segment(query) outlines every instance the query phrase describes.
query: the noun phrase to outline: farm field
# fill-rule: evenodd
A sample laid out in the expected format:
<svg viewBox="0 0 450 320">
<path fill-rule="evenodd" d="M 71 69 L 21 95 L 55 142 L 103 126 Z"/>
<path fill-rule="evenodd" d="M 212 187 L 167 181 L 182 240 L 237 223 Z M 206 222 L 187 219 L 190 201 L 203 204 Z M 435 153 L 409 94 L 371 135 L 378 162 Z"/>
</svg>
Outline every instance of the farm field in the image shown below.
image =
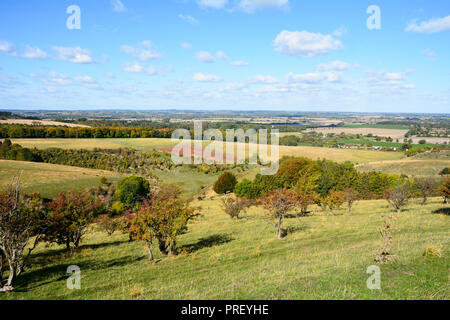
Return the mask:
<svg viewBox="0 0 450 320">
<path fill-rule="evenodd" d="M 95 186 L 100 185 L 100 178 L 104 177 L 111 181 L 118 181 L 122 176 L 119 174 L 108 171 L 87 169 L 82 168 L 42 163 L 15 161 L 0 160 L 0 190 L 9 186 L 14 176 L 20 173 L 22 178 L 20 180 L 23 191 L 28 193 L 39 192 L 42 196 L 50 198 L 55 196 L 61 191 L 81 190 Z"/>
<path fill-rule="evenodd" d="M 77 127 L 87 127 L 89 126 L 79 124 L 75 124 L 62 122 L 53 121 L 45 120 L 37 120 L 17 119 L 8 119 L 6 120 L 0 120 L 0 125 L 5 124 L 13 124 L 32 125 L 53 126 Z"/>
<path fill-rule="evenodd" d="M 292 230 L 283 240 L 276 240 L 274 228 L 262 219 L 263 211 L 254 207 L 240 220 L 231 220 L 221 209 L 219 196 L 210 200 L 196 201 L 192 204 L 199 207 L 204 215 L 190 224 L 188 233 L 180 237 L 179 246 L 180 255 L 170 258 L 162 257 L 155 247 L 157 263 L 148 263 L 144 244 L 140 242 L 129 242 L 127 236 L 116 232 L 111 238 L 93 225 L 80 249 L 72 255 L 67 255 L 62 247 L 40 245 L 32 256 L 33 266 L 18 279 L 16 292 L 4 294 L 3 299 L 270 299 L 449 299 L 448 277 L 449 255 L 449 206 L 443 211 L 442 198 L 434 198 L 425 206 L 420 206 L 418 200 L 413 200 L 405 212 L 398 215 L 400 231 L 394 234 L 393 251 L 398 257 L 397 261 L 381 267 L 381 290 L 370 290 L 366 288 L 367 267 L 374 264 L 374 252 L 380 249 L 381 241 L 377 230 L 382 224 L 381 214 L 392 211 L 383 200 L 357 202 L 352 216 L 348 216 L 344 210 L 336 211 L 336 215 L 328 215 L 314 207 L 314 216 L 299 218 L 292 216 L 284 224 Z M 80 266 L 82 275 L 81 290 L 66 290 L 66 268 L 74 264 Z M 424 256 L 425 248 L 436 247 L 441 256 Z"/>
<path fill-rule="evenodd" d="M 366 135 L 371 133 L 375 136 L 390 137 L 394 139 L 404 139 L 405 134 L 409 131 L 406 129 L 400 129 L 378 128 L 371 128 L 362 126 L 360 127 L 349 127 L 351 128 L 344 127 L 324 128 L 310 129 L 307 131 L 313 131 L 321 133 L 325 135 L 329 133 L 340 134 L 340 133 L 351 134 L 361 134 Z"/>
<path fill-rule="evenodd" d="M 24 147 L 31 148 L 35 147 L 40 149 L 53 148 L 76 149 L 87 149 L 91 150 L 95 148 L 114 149 L 127 147 L 149 152 L 155 149 L 163 149 L 175 146 L 177 143 L 169 139 L 159 139 L 152 138 L 148 139 L 12 139 L 13 143 L 18 143 Z M 285 146 L 280 146 L 280 156 L 301 156 L 310 158 L 315 160 L 324 158 L 330 160 L 341 162 L 342 161 L 350 161 L 356 163 L 365 163 L 375 161 L 402 159 L 403 153 L 393 152 L 372 151 L 364 150 L 349 150 L 299 146 L 295 147 Z M 224 149 L 227 144 L 224 143 Z"/>
<path fill-rule="evenodd" d="M 386 161 L 369 163 L 357 166 L 357 169 L 364 172 L 373 171 L 371 170 L 379 171 L 391 174 L 396 174 L 400 175 L 402 174 L 410 176 L 438 176 L 442 169 L 450 166 L 450 160 L 411 160 L 407 160 L 391 161 Z"/>
</svg>

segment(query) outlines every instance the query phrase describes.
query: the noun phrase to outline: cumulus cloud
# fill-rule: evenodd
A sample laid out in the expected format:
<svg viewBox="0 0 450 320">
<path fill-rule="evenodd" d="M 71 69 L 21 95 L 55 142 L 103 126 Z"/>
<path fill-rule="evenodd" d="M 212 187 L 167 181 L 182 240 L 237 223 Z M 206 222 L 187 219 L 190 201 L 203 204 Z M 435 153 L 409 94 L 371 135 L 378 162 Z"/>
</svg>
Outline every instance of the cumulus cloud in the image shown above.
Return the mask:
<svg viewBox="0 0 450 320">
<path fill-rule="evenodd" d="M 86 83 L 95 83 L 96 81 L 95 79 L 89 76 L 76 76 L 74 79 L 79 82 Z"/>
<path fill-rule="evenodd" d="M 334 39 L 332 35 L 323 35 L 319 33 L 315 33 L 304 31 L 288 31 L 284 30 L 278 35 L 274 41 L 275 49 L 279 52 L 290 56 L 310 58 L 323 54 L 325 54 L 333 50 L 337 50 L 343 48 L 343 46 L 340 40 Z"/>
<path fill-rule="evenodd" d="M 246 12 L 251 13 L 257 10 L 274 9 L 285 9 L 289 8 L 289 0 L 241 0 L 238 5 L 238 8 Z"/>
<path fill-rule="evenodd" d="M 72 47 L 56 47 L 56 46 L 52 48 L 57 52 L 57 59 L 64 61 L 67 61 L 80 64 L 84 64 L 93 63 L 93 59 L 89 50 L 78 47 L 70 48 Z"/>
<path fill-rule="evenodd" d="M 126 45 L 122 45 L 120 49 L 123 52 L 130 55 L 143 61 L 153 60 L 157 60 L 161 58 L 163 56 L 158 52 L 157 52 L 153 45 L 150 41 L 146 40 L 139 43 L 135 46 Z"/>
<path fill-rule="evenodd" d="M 6 41 L 0 40 L 0 52 L 5 52 L 3 53 L 11 54 L 15 53 L 14 48 L 14 47 L 11 43 Z"/>
<path fill-rule="evenodd" d="M 111 3 L 113 11 L 118 12 L 126 12 L 127 10 L 127 9 L 123 3 L 122 4 L 121 0 L 111 0 Z"/>
<path fill-rule="evenodd" d="M 426 21 L 419 22 L 416 20 L 412 22 L 407 26 L 405 30 L 406 32 L 425 33 L 435 33 L 447 31 L 450 31 L 450 15 L 442 18 L 437 18 Z"/>
<path fill-rule="evenodd" d="M 193 79 L 194 81 L 203 82 L 221 82 L 223 79 L 221 77 L 213 75 L 211 75 L 199 72 L 194 74 Z"/>
<path fill-rule="evenodd" d="M 46 52 L 37 47 L 32 47 L 27 45 L 25 51 L 25 52 L 20 56 L 24 58 L 35 59 L 39 59 L 43 60 L 44 59 L 48 59 L 49 57 Z"/>
<path fill-rule="evenodd" d="M 198 20 L 193 17 L 189 15 L 187 15 L 179 14 L 178 17 L 182 20 L 190 24 L 197 24 L 199 23 Z"/>
<path fill-rule="evenodd" d="M 201 51 L 196 53 L 196 57 L 199 61 L 207 63 L 212 63 L 216 61 L 215 57 L 208 52 L 204 51 Z"/>
<path fill-rule="evenodd" d="M 208 8 L 221 9 L 225 7 L 228 2 L 228 0 L 197 0 L 198 5 L 201 7 Z"/>
<path fill-rule="evenodd" d="M 220 51 L 219 50 L 216 54 L 216 58 L 220 60 L 224 60 L 224 61 L 228 59 L 228 57 L 224 52 Z"/>
<path fill-rule="evenodd" d="M 286 78 L 288 83 L 297 83 L 314 84 L 318 84 L 326 82 L 333 83 L 342 82 L 343 80 L 341 72 L 329 71 L 327 72 L 320 72 L 300 74 L 295 74 L 291 72 L 287 74 Z"/>
<path fill-rule="evenodd" d="M 318 70 L 323 71 L 331 71 L 329 70 L 336 71 L 345 71 L 350 69 L 351 68 L 350 64 L 347 63 L 342 61 L 333 61 L 332 63 L 326 64 L 322 63 L 318 65 Z"/>
</svg>

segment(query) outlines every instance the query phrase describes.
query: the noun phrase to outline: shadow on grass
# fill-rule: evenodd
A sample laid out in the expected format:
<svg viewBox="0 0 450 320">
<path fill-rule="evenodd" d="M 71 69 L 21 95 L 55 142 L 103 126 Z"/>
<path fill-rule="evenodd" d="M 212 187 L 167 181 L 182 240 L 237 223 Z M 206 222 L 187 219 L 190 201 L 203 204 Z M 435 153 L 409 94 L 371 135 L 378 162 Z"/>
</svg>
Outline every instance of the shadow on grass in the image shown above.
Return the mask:
<svg viewBox="0 0 450 320">
<path fill-rule="evenodd" d="M 446 208 L 441 208 L 434 211 L 432 212 L 435 214 L 439 214 L 450 215 L 450 207 L 444 207 Z"/>
<path fill-rule="evenodd" d="M 213 235 L 206 238 L 201 238 L 197 243 L 193 244 L 185 245 L 179 248 L 180 252 L 192 253 L 193 252 L 206 248 L 223 244 L 228 243 L 234 240 L 231 235 L 227 234 L 215 234 L 217 235 Z"/>
<path fill-rule="evenodd" d="M 67 268 L 75 263 L 67 263 L 69 262 L 28 271 L 23 274 L 17 279 L 17 283 L 14 292 L 26 292 L 51 283 L 66 280 L 71 275 L 67 273 Z M 99 261 L 95 262 L 91 261 L 87 261 L 76 263 L 76 265 L 80 268 L 81 272 L 106 269 L 116 267 L 120 267 L 146 259 L 145 256 L 138 257 L 126 256 L 117 259 L 113 259 L 105 261 Z M 33 285 L 26 285 L 31 284 Z"/>
</svg>

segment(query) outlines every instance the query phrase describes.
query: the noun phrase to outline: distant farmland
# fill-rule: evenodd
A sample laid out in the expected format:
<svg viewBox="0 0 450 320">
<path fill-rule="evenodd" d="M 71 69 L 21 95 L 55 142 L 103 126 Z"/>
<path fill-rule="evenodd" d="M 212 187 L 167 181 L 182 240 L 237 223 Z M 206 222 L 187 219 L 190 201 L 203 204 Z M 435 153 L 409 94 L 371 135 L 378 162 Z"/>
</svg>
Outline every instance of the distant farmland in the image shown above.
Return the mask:
<svg viewBox="0 0 450 320">
<path fill-rule="evenodd" d="M 75 124 L 61 122 L 42 120 L 36 120 L 16 119 L 9 119 L 7 120 L 0 120 L 0 125 L 5 124 L 11 124 L 32 125 L 53 126 L 77 127 L 90 127 L 85 125 Z"/>
</svg>

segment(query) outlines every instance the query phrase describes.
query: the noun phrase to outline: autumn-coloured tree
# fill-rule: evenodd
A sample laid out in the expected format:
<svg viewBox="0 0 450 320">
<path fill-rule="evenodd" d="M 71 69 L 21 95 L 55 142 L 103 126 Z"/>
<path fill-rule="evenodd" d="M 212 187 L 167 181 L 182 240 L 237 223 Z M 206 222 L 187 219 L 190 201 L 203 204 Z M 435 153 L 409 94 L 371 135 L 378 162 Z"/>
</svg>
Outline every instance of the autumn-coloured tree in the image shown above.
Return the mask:
<svg viewBox="0 0 450 320">
<path fill-rule="evenodd" d="M 145 242 L 149 251 L 149 260 L 153 259 L 152 245 L 155 239 L 158 239 L 159 248 L 161 252 L 170 256 L 175 253 L 176 242 L 178 236 L 186 232 L 188 222 L 198 215 L 195 209 L 189 207 L 189 202 L 181 198 L 181 192 L 176 186 L 162 186 L 160 191 L 153 195 L 151 199 L 145 201 L 132 220 L 129 231 L 135 239 Z"/>
<path fill-rule="evenodd" d="M 45 209 L 39 196 L 35 194 L 31 197 L 27 197 L 21 194 L 19 190 L 19 178 L 17 178 L 15 183 L 6 191 L 0 192 L 0 250 L 9 267 L 9 275 L 3 287 L 0 281 L 0 291 L 9 291 L 13 290 L 13 286 L 16 279 L 24 270 L 25 264 L 39 241 L 43 230 L 41 222 L 45 217 Z M 34 243 L 29 247 L 32 237 L 34 237 Z M 27 255 L 24 251 L 29 246 Z"/>
<path fill-rule="evenodd" d="M 441 194 L 443 195 L 444 199 L 444 204 L 448 204 L 448 200 L 450 197 L 450 177 L 448 176 L 444 176 L 443 178 L 443 182 L 441 186 Z"/>
<path fill-rule="evenodd" d="M 384 193 L 384 197 L 388 202 L 391 205 L 396 209 L 397 213 L 400 213 L 404 207 L 408 203 L 411 196 L 411 188 L 410 183 L 407 179 L 402 179 L 398 181 L 396 188 L 389 189 Z"/>
<path fill-rule="evenodd" d="M 424 205 L 426 204 L 428 197 L 430 197 L 437 188 L 438 183 L 437 182 L 434 178 L 430 177 L 416 177 L 418 178 L 414 178 L 415 184 L 417 188 L 423 199 L 421 204 Z"/>
<path fill-rule="evenodd" d="M 359 193 L 352 188 L 348 188 L 344 190 L 344 202 L 347 203 L 348 211 L 349 215 L 353 214 L 352 213 L 352 208 L 354 203 L 360 199 L 360 197 Z"/>
<path fill-rule="evenodd" d="M 45 240 L 51 242 L 66 246 L 67 250 L 71 250 L 71 244 L 78 248 L 81 240 L 86 231 L 86 228 L 93 222 L 99 214 L 103 213 L 104 207 L 104 202 L 100 199 L 93 196 L 88 192 L 73 192 L 61 192 L 58 197 L 48 204 L 50 211 L 47 223 L 47 229 L 45 233 Z"/>
<path fill-rule="evenodd" d="M 345 196 L 343 192 L 337 191 L 331 191 L 328 195 L 324 196 L 321 201 L 323 206 L 324 210 L 329 209 L 332 214 L 335 209 L 338 209 L 342 206 L 345 201 Z"/>
<path fill-rule="evenodd" d="M 218 179 L 215 183 L 213 187 L 213 190 L 218 194 L 226 194 L 232 192 L 237 184 L 237 180 L 233 173 L 229 172 L 224 172 Z"/>
<path fill-rule="evenodd" d="M 237 218 L 235 219 L 239 219 L 240 213 L 244 211 L 251 205 L 252 201 L 250 200 L 245 199 L 241 199 L 234 197 L 227 197 L 224 199 L 222 199 L 222 206 L 226 214 L 228 214 L 232 219 Z"/>
<path fill-rule="evenodd" d="M 318 197 L 318 195 L 316 192 L 317 185 L 316 182 L 320 176 L 320 172 L 311 170 L 304 168 L 302 173 L 294 189 L 295 193 L 296 193 L 298 198 L 298 202 L 300 206 L 302 215 L 306 215 L 308 212 L 308 207 L 314 203 Z"/>
<path fill-rule="evenodd" d="M 287 213 L 291 210 L 297 205 L 298 201 L 297 195 L 293 191 L 289 190 L 277 190 L 275 191 L 271 191 L 266 194 L 265 198 L 261 199 L 261 204 L 262 202 L 264 208 L 268 211 L 268 215 L 270 219 L 275 221 L 276 230 L 277 238 L 280 239 L 282 238 L 282 224 L 285 217 Z"/>
</svg>

